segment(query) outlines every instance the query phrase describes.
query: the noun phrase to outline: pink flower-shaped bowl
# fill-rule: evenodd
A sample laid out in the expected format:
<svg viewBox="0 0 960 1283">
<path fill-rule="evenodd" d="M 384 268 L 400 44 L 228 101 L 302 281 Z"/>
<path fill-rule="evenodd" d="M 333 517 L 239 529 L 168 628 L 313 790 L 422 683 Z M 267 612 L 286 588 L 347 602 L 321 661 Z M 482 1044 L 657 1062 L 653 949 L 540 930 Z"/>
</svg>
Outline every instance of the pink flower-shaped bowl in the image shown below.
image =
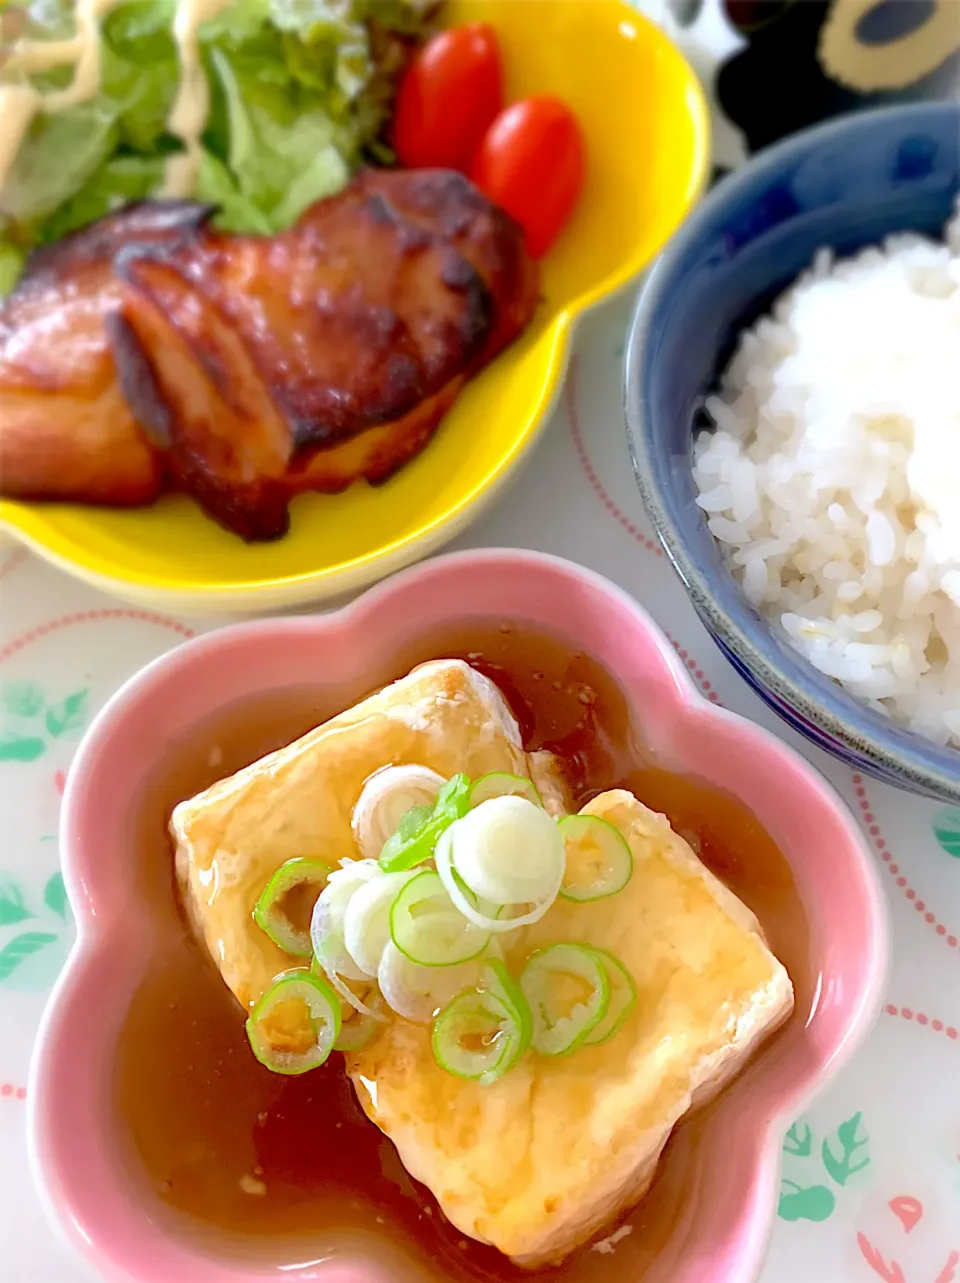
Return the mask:
<svg viewBox="0 0 960 1283">
<path fill-rule="evenodd" d="M 111 1090 L 113 1056 L 121 1022 L 150 961 L 130 852 L 137 795 L 149 770 L 191 726 L 242 699 L 309 685 L 352 685 L 388 657 L 395 641 L 461 620 L 524 620 L 571 640 L 614 674 L 632 704 L 659 765 L 698 776 L 746 803 L 786 856 L 795 882 L 796 915 L 807 935 L 808 975 L 795 976 L 797 1007 L 787 1026 L 725 1092 L 701 1133 L 697 1187 L 652 1270 L 641 1269 L 642 1233 L 627 1236 L 616 1246 L 615 1276 L 622 1283 L 750 1283 L 759 1271 L 776 1206 L 782 1133 L 862 1040 L 879 1008 L 887 948 L 886 912 L 870 856 L 855 822 L 832 789 L 802 758 L 764 731 L 700 697 L 665 636 L 636 603 L 609 582 L 572 564 L 531 552 L 492 550 L 446 556 L 403 573 L 333 614 L 240 624 L 182 645 L 133 678 L 99 715 L 77 755 L 66 792 L 62 830 L 64 875 L 78 924 L 78 941 L 47 1009 L 37 1047 L 29 1093 L 32 1166 L 51 1215 L 105 1280 L 144 1283 L 390 1283 L 377 1260 L 342 1256 L 299 1266 L 219 1253 L 215 1241 L 173 1229 L 158 1195 L 140 1191 L 125 1165 L 122 1126 Z"/>
</svg>

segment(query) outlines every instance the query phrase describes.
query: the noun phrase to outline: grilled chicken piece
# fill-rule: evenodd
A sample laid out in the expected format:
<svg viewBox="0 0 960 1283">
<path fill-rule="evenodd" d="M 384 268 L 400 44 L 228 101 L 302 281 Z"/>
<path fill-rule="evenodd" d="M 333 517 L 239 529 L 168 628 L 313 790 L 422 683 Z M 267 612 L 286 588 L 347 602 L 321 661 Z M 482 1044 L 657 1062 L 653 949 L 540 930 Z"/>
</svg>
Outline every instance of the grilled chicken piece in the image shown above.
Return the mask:
<svg viewBox="0 0 960 1283">
<path fill-rule="evenodd" d="M 268 347 L 263 357 L 300 445 L 327 445 L 369 427 L 401 418 L 464 371 L 483 349 L 492 325 L 493 299 L 475 267 L 440 235 L 403 217 L 380 192 L 366 193 L 357 182 L 339 196 L 311 207 L 288 236 L 291 246 L 288 297 L 275 299 L 272 276 L 262 276 L 263 297 L 253 306 L 236 299 L 232 268 L 227 264 L 220 292 L 242 332 L 251 336 L 267 314 L 274 324 L 275 352 Z M 311 345 L 311 358 L 292 357 L 287 347 L 299 348 L 298 339 Z"/>
<path fill-rule="evenodd" d="M 315 204 L 287 233 L 267 238 L 220 235 L 208 226 L 208 210 L 186 203 L 145 204 L 108 217 L 35 257 L 23 282 L 0 312 L 0 494 L 118 504 L 149 503 L 167 480 L 189 493 L 220 523 L 250 541 L 276 538 L 287 532 L 289 499 L 304 491 L 338 492 L 359 479 L 381 484 L 424 448 L 469 377 L 514 338 L 530 320 L 537 302 L 537 268 L 524 254 L 521 230 L 459 175 L 438 171 L 366 171 L 337 197 Z"/>
<path fill-rule="evenodd" d="M 136 256 L 118 260 L 117 270 L 127 286 L 123 308 L 114 327 L 114 347 L 120 376 L 135 414 L 166 444 L 171 471 L 179 487 L 190 493 L 211 516 L 249 541 L 277 538 L 288 530 L 287 492 L 280 484 L 294 447 L 291 434 L 242 338 L 205 293 L 197 288 L 170 258 Z"/>
<path fill-rule="evenodd" d="M 382 195 L 399 213 L 445 239 L 470 261 L 492 294 L 494 305 L 494 325 L 475 367 L 485 366 L 529 325 L 539 300 L 539 272 L 537 263 L 525 253 L 523 232 L 509 215 L 485 198 L 460 172 L 441 170 L 406 170 L 396 171 L 369 169 L 360 174 L 357 181 L 364 191 Z"/>
<path fill-rule="evenodd" d="M 121 506 L 148 503 L 158 495 L 164 479 L 159 451 L 137 423 L 118 383 L 104 321 L 119 307 L 120 286 L 112 267 L 119 250 L 133 244 L 170 245 L 203 222 L 208 212 L 198 205 L 177 202 L 135 206 L 106 218 L 33 255 L 21 283 L 0 306 L 0 494 L 31 499 L 60 499 Z"/>
<path fill-rule="evenodd" d="M 125 288 L 116 353 L 120 372 L 139 367 L 150 372 L 127 386 L 134 412 L 146 422 L 162 422 L 169 434 L 169 452 L 177 482 L 222 523 L 249 539 L 277 537 L 288 528 L 284 499 L 304 489 L 339 490 L 359 477 L 382 481 L 424 445 L 458 392 L 465 371 L 481 352 L 493 325 L 491 294 L 470 262 L 436 233 L 403 217 L 378 193 L 367 194 L 355 183 L 338 197 L 316 204 L 290 232 L 271 238 L 221 236 L 205 230 L 170 253 L 123 255 L 116 266 Z"/>
</svg>

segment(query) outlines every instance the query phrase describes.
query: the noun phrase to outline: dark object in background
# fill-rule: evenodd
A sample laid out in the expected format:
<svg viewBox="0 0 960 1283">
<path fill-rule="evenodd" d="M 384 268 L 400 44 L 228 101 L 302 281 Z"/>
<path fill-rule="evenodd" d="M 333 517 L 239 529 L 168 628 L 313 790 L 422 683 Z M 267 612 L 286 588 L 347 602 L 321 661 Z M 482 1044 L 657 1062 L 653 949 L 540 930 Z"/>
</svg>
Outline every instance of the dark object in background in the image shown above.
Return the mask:
<svg viewBox="0 0 960 1283">
<path fill-rule="evenodd" d="M 823 119 L 865 107 L 919 99 L 952 98 L 960 92 L 960 4 L 955 0 L 722 0 L 729 20 L 750 43 L 720 68 L 714 91 L 722 111 L 743 133 L 749 152 L 754 152 L 784 136 Z"/>
</svg>

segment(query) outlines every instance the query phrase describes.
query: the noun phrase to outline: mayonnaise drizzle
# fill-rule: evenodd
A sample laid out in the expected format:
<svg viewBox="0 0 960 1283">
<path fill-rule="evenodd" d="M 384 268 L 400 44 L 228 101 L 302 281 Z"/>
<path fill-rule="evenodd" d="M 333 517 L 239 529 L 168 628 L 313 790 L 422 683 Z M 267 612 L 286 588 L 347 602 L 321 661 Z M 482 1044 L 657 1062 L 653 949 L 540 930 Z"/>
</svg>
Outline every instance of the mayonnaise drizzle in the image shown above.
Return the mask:
<svg viewBox="0 0 960 1283">
<path fill-rule="evenodd" d="M 22 141 L 40 104 L 40 97 L 30 86 L 12 84 L 0 86 L 0 188 L 16 156 Z"/>
<path fill-rule="evenodd" d="M 71 39 L 59 41 L 17 40 L 4 65 L 4 71 L 37 74 L 63 66 L 74 66 L 73 82 L 64 89 L 40 94 L 24 83 L 0 86 L 0 185 L 1 189 L 36 112 L 58 113 L 96 98 L 101 83 L 100 20 L 122 0 L 75 0 L 76 33 Z M 200 57 L 199 29 L 235 0 L 179 0 L 173 27 L 181 68 L 181 83 L 167 122 L 168 130 L 182 141 L 184 150 L 168 159 L 161 196 L 182 197 L 193 193 L 201 152 L 200 142 L 209 114 L 209 90 Z"/>
<path fill-rule="evenodd" d="M 193 194 L 201 155 L 201 139 L 209 113 L 209 88 L 200 57 L 199 32 L 200 27 L 234 2 L 234 0 L 180 0 L 173 27 L 181 65 L 181 83 L 167 123 L 169 131 L 182 140 L 184 147 L 183 153 L 171 156 L 167 163 L 163 185 L 159 194 L 168 198 L 182 198 Z"/>
<path fill-rule="evenodd" d="M 39 105 L 45 112 L 56 113 L 88 101 L 98 93 L 101 84 L 99 22 L 121 0 L 76 0 L 75 9 L 76 34 L 68 41 L 39 41 L 21 40 L 16 43 L 5 65 L 6 70 L 22 71 L 27 74 L 37 74 L 62 66 L 74 65 L 74 75 L 71 84 L 64 89 L 38 95 Z"/>
<path fill-rule="evenodd" d="M 101 18 L 118 4 L 120 0 L 77 0 L 75 10 L 76 34 L 72 43 L 78 48 L 73 81 L 67 88 L 44 95 L 42 99 L 43 109 L 49 112 L 59 112 L 88 101 L 95 97 L 100 88 L 101 70 L 99 27 Z"/>
</svg>

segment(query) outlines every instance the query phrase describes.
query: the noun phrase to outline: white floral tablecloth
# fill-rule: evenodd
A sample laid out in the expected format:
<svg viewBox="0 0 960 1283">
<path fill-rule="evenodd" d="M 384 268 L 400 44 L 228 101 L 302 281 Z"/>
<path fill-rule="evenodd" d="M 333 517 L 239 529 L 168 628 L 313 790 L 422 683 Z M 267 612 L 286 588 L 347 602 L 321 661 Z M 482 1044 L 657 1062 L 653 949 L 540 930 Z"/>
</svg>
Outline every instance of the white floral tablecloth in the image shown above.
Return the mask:
<svg viewBox="0 0 960 1283">
<path fill-rule="evenodd" d="M 866 1044 L 807 1116 L 796 1120 L 785 1138 L 781 1197 L 763 1283 L 960 1283 L 960 809 L 938 807 L 859 778 L 786 730 L 735 676 L 700 627 L 675 576 L 650 538 L 628 465 L 620 409 L 622 343 L 630 300 L 623 300 L 590 317 L 581 331 L 565 397 L 530 465 L 500 504 L 461 540 L 461 546 L 508 545 L 545 549 L 594 567 L 634 594 L 666 628 L 697 681 L 727 704 L 791 740 L 840 787 L 868 834 L 887 891 L 893 927 L 893 964 L 884 1008 Z M 44 1221 L 27 1172 L 24 1107 L 29 1056 L 45 998 L 70 946 L 74 930 L 58 866 L 57 827 L 64 777 L 78 738 L 92 716 L 126 678 L 183 639 L 224 621 L 173 618 L 123 606 L 78 584 L 18 549 L 0 548 L 0 1283 L 77 1283 L 90 1275 L 68 1255 Z M 636 0 L 673 32 L 706 78 L 744 43 L 724 19 L 719 0 Z M 743 138 L 722 118 L 716 131 L 717 160 L 731 166 L 743 159 Z"/>
</svg>

